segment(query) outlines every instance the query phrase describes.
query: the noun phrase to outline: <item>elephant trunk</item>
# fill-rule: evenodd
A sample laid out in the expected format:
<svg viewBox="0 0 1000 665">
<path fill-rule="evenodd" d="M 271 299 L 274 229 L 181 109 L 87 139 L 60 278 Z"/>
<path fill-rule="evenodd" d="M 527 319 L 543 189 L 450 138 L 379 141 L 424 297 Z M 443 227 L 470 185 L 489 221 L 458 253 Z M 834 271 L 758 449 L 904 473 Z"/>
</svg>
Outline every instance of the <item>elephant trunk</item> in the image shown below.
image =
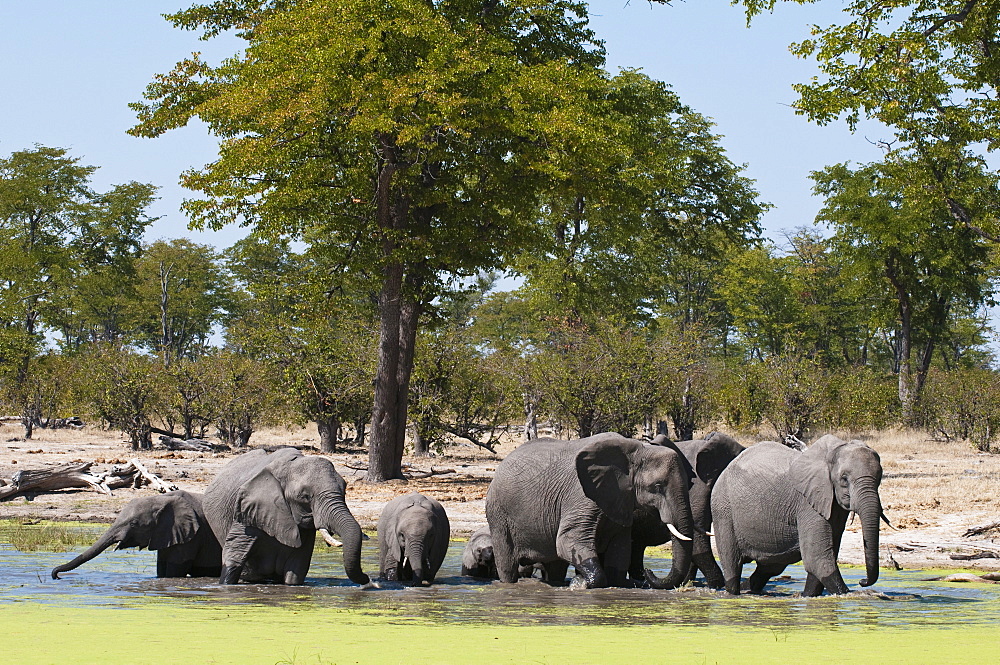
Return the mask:
<svg viewBox="0 0 1000 665">
<path fill-rule="evenodd" d="M 52 569 L 51 574 L 52 579 L 59 579 L 59 574 L 74 569 L 99 555 L 110 546 L 120 542 L 121 538 L 114 529 L 109 529 L 88 549 L 70 561 Z"/>
<path fill-rule="evenodd" d="M 879 530 L 882 511 L 880 499 L 874 483 L 867 483 L 857 489 L 852 497 L 852 507 L 861 519 L 866 570 L 866 577 L 860 581 L 861 586 L 871 586 L 879 579 Z"/>
<path fill-rule="evenodd" d="M 421 586 L 427 573 L 426 568 L 424 543 L 417 538 L 407 538 L 405 545 L 405 556 L 409 563 L 412 570 L 412 582 L 414 586 Z"/>
<path fill-rule="evenodd" d="M 661 589 L 668 589 L 675 588 L 681 585 L 687 580 L 693 560 L 693 542 L 691 538 L 695 531 L 689 496 L 687 490 L 680 490 L 672 493 L 671 499 L 672 515 L 665 515 L 661 513 L 661 519 L 667 524 L 673 524 L 677 532 L 687 536 L 686 540 L 672 535 L 672 563 L 671 570 L 665 578 L 659 578 L 650 571 L 646 570 L 645 575 L 647 583 L 654 588 Z"/>
<path fill-rule="evenodd" d="M 370 580 L 369 576 L 363 572 L 361 565 L 361 546 L 363 538 L 360 526 L 351 513 L 342 499 L 334 502 L 332 506 L 321 513 L 323 516 L 322 523 L 316 526 L 335 532 L 343 544 L 343 561 L 346 575 L 354 582 L 362 585 L 367 584 Z"/>
</svg>

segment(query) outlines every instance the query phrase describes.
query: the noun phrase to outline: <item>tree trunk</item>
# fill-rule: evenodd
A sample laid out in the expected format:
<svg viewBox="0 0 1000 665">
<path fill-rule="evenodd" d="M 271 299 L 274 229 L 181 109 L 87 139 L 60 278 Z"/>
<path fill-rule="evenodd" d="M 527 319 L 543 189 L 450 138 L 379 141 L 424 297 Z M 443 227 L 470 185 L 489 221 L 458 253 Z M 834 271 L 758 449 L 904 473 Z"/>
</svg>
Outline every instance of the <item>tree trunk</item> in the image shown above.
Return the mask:
<svg viewBox="0 0 1000 665">
<path fill-rule="evenodd" d="M 413 453 L 415 457 L 429 457 L 430 453 L 427 440 L 421 435 L 419 425 L 414 422 L 413 429 Z"/>
<path fill-rule="evenodd" d="M 367 419 L 363 416 L 359 416 L 354 424 L 355 432 L 355 446 L 360 447 L 364 446 L 366 437 L 366 433 Z"/>
<path fill-rule="evenodd" d="M 915 406 L 917 394 L 912 382 L 911 354 L 912 340 L 912 309 L 909 292 L 899 280 L 895 256 L 890 256 L 886 261 L 886 275 L 896 291 L 896 296 L 899 313 L 900 332 L 898 352 L 898 395 L 901 405 L 903 422 L 907 425 L 913 425 L 915 421 Z"/>
<path fill-rule="evenodd" d="M 340 421 L 335 417 L 329 417 L 317 416 L 316 422 L 319 435 L 320 447 L 321 452 L 326 453 L 336 453 L 337 435 L 340 428 Z"/>
<path fill-rule="evenodd" d="M 399 374 L 404 265 L 396 255 L 398 248 L 393 236 L 405 227 L 408 213 L 408 202 L 392 190 L 394 175 L 403 166 L 399 163 L 393 137 L 382 133 L 379 137 L 379 160 L 376 189 L 376 221 L 383 235 L 382 252 L 385 263 L 382 269 L 382 285 L 378 300 L 380 327 L 378 358 L 376 371 L 368 470 L 365 480 L 371 483 L 403 478 L 401 467 L 401 454 L 397 454 L 399 401 Z"/>
<path fill-rule="evenodd" d="M 525 428 L 525 441 L 527 441 L 538 438 L 538 431 L 536 405 L 534 399 L 526 396 L 524 407 L 526 417 Z"/>
<path fill-rule="evenodd" d="M 397 366 L 396 425 L 395 454 L 397 459 L 401 461 L 405 446 L 409 391 L 409 385 L 415 358 L 415 347 L 417 327 L 421 309 L 418 300 L 418 292 L 405 294 L 402 304 L 399 335 L 399 360 Z M 410 286 L 418 291 L 421 286 L 409 280 Z"/>
</svg>

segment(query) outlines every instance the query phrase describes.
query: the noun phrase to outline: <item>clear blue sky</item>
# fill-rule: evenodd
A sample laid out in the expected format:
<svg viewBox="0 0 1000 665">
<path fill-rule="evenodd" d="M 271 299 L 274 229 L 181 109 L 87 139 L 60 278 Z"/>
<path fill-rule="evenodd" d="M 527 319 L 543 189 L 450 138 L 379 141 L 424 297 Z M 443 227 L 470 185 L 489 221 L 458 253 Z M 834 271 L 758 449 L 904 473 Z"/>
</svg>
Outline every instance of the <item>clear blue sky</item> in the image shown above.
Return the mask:
<svg viewBox="0 0 1000 665">
<path fill-rule="evenodd" d="M 177 184 L 179 172 L 212 161 L 217 143 L 200 127 L 190 127 L 153 140 L 137 139 L 124 134 L 135 118 L 126 104 L 138 100 L 153 74 L 168 71 L 175 62 L 196 49 L 211 61 L 233 53 L 241 44 L 235 38 L 200 42 L 194 34 L 173 29 L 160 15 L 189 5 L 181 0 L 7 0 L 0 3 L 0 155 L 39 144 L 67 148 L 86 163 L 101 167 L 94 178 L 98 190 L 133 179 L 162 187 L 153 213 L 162 217 L 148 234 L 148 239 L 188 237 L 224 248 L 243 235 L 239 228 L 203 233 L 190 232 L 179 206 L 186 193 Z M 686 104 L 715 120 L 731 160 L 748 165 L 748 175 L 756 180 L 763 199 L 777 206 L 764 219 L 767 234 L 780 242 L 782 231 L 810 224 L 821 202 L 810 194 L 809 172 L 840 161 L 864 162 L 879 159 L 881 152 L 866 140 L 884 138 L 885 132 L 851 135 L 842 123 L 820 128 L 795 115 L 789 106 L 795 97 L 790 85 L 815 75 L 815 64 L 794 58 L 787 50 L 788 43 L 807 37 L 810 23 L 828 24 L 839 20 L 840 3 L 825 2 L 803 7 L 784 3 L 773 15 L 760 16 L 748 30 L 742 11 L 725 0 L 677 0 L 672 6 L 651 5 L 642 0 L 597 0 L 590 3 L 594 30 L 606 41 L 610 68 L 639 67 L 651 76 L 671 84 Z"/>
</svg>

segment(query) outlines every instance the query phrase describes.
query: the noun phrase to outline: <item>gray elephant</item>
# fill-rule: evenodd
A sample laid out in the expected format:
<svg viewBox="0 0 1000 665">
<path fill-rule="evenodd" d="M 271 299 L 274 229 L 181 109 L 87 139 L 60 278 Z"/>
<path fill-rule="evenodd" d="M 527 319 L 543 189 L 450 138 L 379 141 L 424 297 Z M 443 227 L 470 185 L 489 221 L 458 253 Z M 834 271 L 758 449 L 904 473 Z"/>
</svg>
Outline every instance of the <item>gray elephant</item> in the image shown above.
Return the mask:
<svg viewBox="0 0 1000 665">
<path fill-rule="evenodd" d="M 724 578 L 712 550 L 710 535 L 712 522 L 711 499 L 712 490 L 722 471 L 746 448 L 730 436 L 717 432 L 711 432 L 703 439 L 669 443 L 666 438 L 659 436 L 653 440 L 654 444 L 673 446 L 683 454 L 688 463 L 692 482 L 689 493 L 694 525 L 692 549 L 692 563 L 688 571 L 673 569 L 666 579 L 661 580 L 643 567 L 645 547 L 660 545 L 672 539 L 674 551 L 683 546 L 653 512 L 643 512 L 637 514 L 632 530 L 632 554 L 629 570 L 629 577 L 636 582 L 645 582 L 655 588 L 670 588 L 694 579 L 697 570 L 701 570 L 707 586 L 720 589 L 724 587 Z"/>
<path fill-rule="evenodd" d="M 884 519 L 878 490 L 883 474 L 878 454 L 860 441 L 847 442 L 827 434 L 801 453 L 777 442 L 763 442 L 750 447 L 727 467 L 716 483 L 711 500 L 716 540 L 727 591 L 733 595 L 740 592 L 742 565 L 755 560 L 758 566 L 749 579 L 749 592 L 760 593 L 770 578 L 781 573 L 787 565 L 801 561 L 807 573 L 803 596 L 819 596 L 824 589 L 834 594 L 847 593 L 848 589 L 836 564 L 842 536 L 849 514 L 855 511 L 861 518 L 867 576 L 859 583 L 863 586 L 874 584 L 878 578 L 879 519 Z"/>
<path fill-rule="evenodd" d="M 488 527 L 482 527 L 471 535 L 463 551 L 461 572 L 462 576 L 467 576 L 484 579 L 498 579 L 496 564 L 494 556 L 492 538 Z"/>
<path fill-rule="evenodd" d="M 414 586 L 421 586 L 423 582 L 432 583 L 446 556 L 450 540 L 450 525 L 444 508 L 438 501 L 417 492 L 394 498 L 383 509 L 377 524 L 379 544 L 380 575 L 384 579 L 392 581 L 412 581 Z"/>
<path fill-rule="evenodd" d="M 222 545 L 222 569 L 219 583 L 232 584 L 239 582 L 277 582 L 292 585 L 303 583 L 311 561 L 317 529 L 323 528 L 338 535 L 343 544 L 343 562 L 348 577 L 357 584 L 368 584 L 369 578 L 362 570 L 360 562 L 362 535 L 360 527 L 348 508 L 345 500 L 346 484 L 329 460 L 319 456 L 306 456 L 293 448 L 283 448 L 270 453 L 261 449 L 243 454 L 226 465 L 205 491 L 204 510 L 212 529 Z"/>
<path fill-rule="evenodd" d="M 569 564 L 574 565 L 578 574 L 571 586 L 589 588 L 625 585 L 631 550 L 631 528 L 636 509 L 652 509 L 669 528 L 690 534 L 694 528 L 682 455 L 671 449 L 652 445 L 609 432 L 574 441 L 534 439 L 513 450 L 499 465 L 486 495 L 486 510 L 499 579 L 504 582 L 516 582 L 521 567 L 541 562 L 548 582 L 564 581 Z M 674 555 L 675 565 L 687 572 L 691 558 L 690 538 Z"/>
<path fill-rule="evenodd" d="M 74 569 L 99 555 L 110 546 L 117 544 L 117 550 L 135 547 L 157 551 L 157 577 L 164 578 L 192 576 L 196 577 L 219 576 L 221 568 L 221 548 L 206 519 L 202 509 L 202 495 L 179 490 L 135 499 L 126 504 L 111 527 L 88 549 L 67 563 L 56 567 L 51 572 L 52 579 L 59 579 L 60 574 Z"/>
</svg>

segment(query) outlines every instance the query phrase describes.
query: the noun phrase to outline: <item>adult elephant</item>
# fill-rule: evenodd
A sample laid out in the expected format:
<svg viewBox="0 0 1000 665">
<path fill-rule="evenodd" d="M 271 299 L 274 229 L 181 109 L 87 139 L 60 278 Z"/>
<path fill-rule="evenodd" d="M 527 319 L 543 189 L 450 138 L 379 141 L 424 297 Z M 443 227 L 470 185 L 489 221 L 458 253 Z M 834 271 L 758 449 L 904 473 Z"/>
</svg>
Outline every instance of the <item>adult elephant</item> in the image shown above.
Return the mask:
<svg viewBox="0 0 1000 665">
<path fill-rule="evenodd" d="M 221 548 L 206 519 L 202 507 L 202 495 L 183 491 L 174 491 L 158 495 L 134 499 L 125 505 L 112 525 L 91 547 L 67 563 L 56 567 L 51 572 L 52 579 L 59 579 L 59 574 L 72 570 L 96 557 L 112 545 L 117 545 L 117 549 L 136 548 L 157 551 L 156 576 L 162 578 L 219 576 L 221 568 Z"/>
<path fill-rule="evenodd" d="M 277 582 L 291 585 L 302 584 L 310 565 L 317 529 L 323 528 L 337 534 L 343 543 L 343 560 L 346 573 L 354 583 L 367 584 L 370 578 L 362 571 L 360 560 L 362 536 L 360 527 L 345 503 L 346 484 L 329 460 L 319 456 L 306 456 L 293 448 L 281 448 L 274 452 L 256 450 L 243 454 L 226 465 L 205 491 L 204 510 L 212 529 L 222 544 L 222 569 L 219 583 L 232 584 L 239 582 Z"/>
<path fill-rule="evenodd" d="M 631 552 L 631 529 L 636 509 L 652 509 L 669 528 L 689 535 L 693 529 L 687 478 L 681 455 L 672 449 L 651 445 L 613 433 L 605 433 L 574 441 L 536 439 L 519 446 L 500 463 L 487 493 L 486 510 L 498 575 L 502 582 L 516 582 L 520 567 L 541 562 L 548 582 L 564 581 L 569 563 L 578 571 L 572 586 L 588 588 L 624 585 Z M 691 560 L 690 538 L 675 552 L 674 563 L 686 572 Z"/>
<path fill-rule="evenodd" d="M 383 579 L 394 581 L 412 581 L 414 586 L 421 586 L 423 582 L 432 583 L 446 556 L 450 540 L 450 525 L 444 508 L 438 501 L 417 492 L 397 497 L 384 506 L 377 525 L 379 545 L 380 574 Z"/>
<path fill-rule="evenodd" d="M 717 432 L 711 432 L 703 439 L 672 443 L 659 435 L 652 443 L 675 447 L 683 454 L 688 464 L 692 482 L 689 493 L 694 524 L 691 565 L 687 571 L 678 570 L 676 565 L 666 579 L 659 579 L 650 571 L 644 569 L 643 560 L 646 547 L 660 545 L 672 540 L 673 552 L 683 548 L 682 542 L 674 536 L 656 514 L 648 511 L 637 514 L 632 530 L 632 552 L 629 569 L 629 577 L 636 582 L 644 581 L 654 588 L 672 588 L 695 577 L 697 570 L 701 571 L 708 587 L 724 588 L 724 577 L 714 556 L 710 539 L 712 521 L 711 496 L 714 485 L 723 471 L 746 448 L 730 436 Z"/>
<path fill-rule="evenodd" d="M 837 566 L 837 558 L 848 515 L 855 511 L 861 519 L 867 576 L 860 582 L 863 587 L 874 584 L 878 578 L 879 519 L 884 519 L 878 489 L 883 474 L 878 454 L 860 441 L 846 441 L 826 434 L 802 453 L 775 442 L 763 442 L 750 447 L 725 469 L 716 483 L 711 501 L 715 524 L 715 535 L 727 592 L 737 595 L 740 591 L 742 564 L 757 561 L 757 568 L 748 581 L 750 593 L 760 593 L 770 578 L 781 573 L 786 566 L 801 560 L 807 573 L 803 596 L 818 596 L 825 590 L 835 594 L 847 593 L 848 589 Z"/>
</svg>

